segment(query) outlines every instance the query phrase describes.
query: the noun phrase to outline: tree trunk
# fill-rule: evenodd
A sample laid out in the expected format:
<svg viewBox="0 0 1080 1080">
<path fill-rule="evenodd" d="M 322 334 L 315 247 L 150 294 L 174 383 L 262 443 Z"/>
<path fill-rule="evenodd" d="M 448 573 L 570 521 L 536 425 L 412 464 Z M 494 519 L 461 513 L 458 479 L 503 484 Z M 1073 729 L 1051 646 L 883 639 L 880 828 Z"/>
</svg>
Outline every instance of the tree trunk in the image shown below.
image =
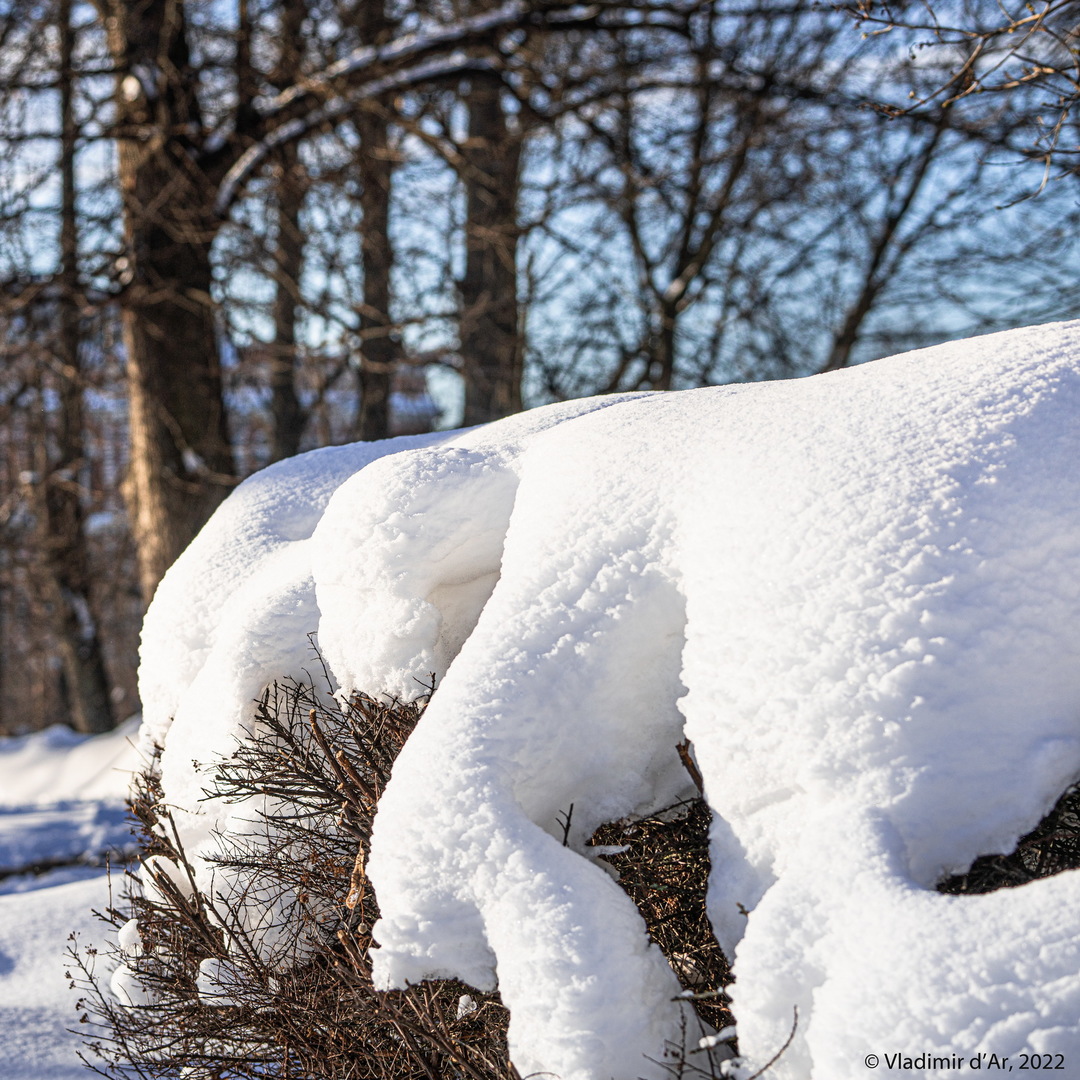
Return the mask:
<svg viewBox="0 0 1080 1080">
<path fill-rule="evenodd" d="M 670 391 L 673 386 L 676 355 L 676 337 L 678 317 L 678 305 L 667 297 L 661 297 L 658 307 L 658 331 L 654 342 L 649 368 L 649 388 L 658 391 Z"/>
<path fill-rule="evenodd" d="M 224 408 L 216 328 L 211 302 L 210 247 L 219 224 L 212 213 L 212 189 L 199 167 L 193 137 L 203 129 L 195 92 L 197 76 L 189 61 L 182 0 L 147 0 L 137 6 L 110 0 L 109 46 L 118 69 L 119 170 L 124 210 L 124 231 L 130 280 L 123 297 L 123 340 L 128 371 L 131 462 L 126 492 L 139 559 L 143 596 L 148 601 L 162 575 L 200 529 L 231 486 L 233 469 Z"/>
<path fill-rule="evenodd" d="M 300 225 L 300 215 L 304 194 L 296 144 L 289 144 L 280 151 L 280 177 L 278 185 L 276 249 L 274 255 L 276 286 L 274 305 L 275 336 L 270 381 L 273 430 L 271 448 L 271 461 L 293 456 L 298 452 L 306 418 L 296 392 L 296 317 L 304 253 Z"/>
<path fill-rule="evenodd" d="M 59 80 L 61 105 L 61 258 L 58 338 L 54 352 L 59 370 L 59 396 L 56 433 L 57 459 L 44 465 L 44 570 L 47 577 L 47 600 L 63 664 L 71 725 L 80 732 L 94 733 L 110 730 L 114 725 L 107 678 L 96 624 L 91 608 L 80 479 L 83 456 L 82 380 L 79 364 L 79 327 L 75 166 L 76 129 L 72 104 L 73 77 L 72 62 L 74 34 L 71 25 L 71 0 L 63 0 L 59 6 L 61 49 Z"/>
<path fill-rule="evenodd" d="M 388 144 L 388 127 L 385 115 L 376 101 L 361 106 L 355 120 L 360 141 L 361 185 L 361 263 L 363 278 L 363 299 L 359 306 L 360 358 L 358 381 L 359 398 L 354 429 L 355 437 L 362 440 L 382 439 L 390 436 L 390 398 L 393 373 L 401 358 L 398 342 L 391 335 L 390 301 L 393 254 L 389 237 L 389 219 L 393 164 Z M 358 28 L 363 42 L 382 46 L 392 35 L 396 25 L 387 15 L 384 0 L 369 0 L 357 8 Z"/>
<path fill-rule="evenodd" d="M 304 258 L 304 247 L 300 224 L 300 216 L 307 187 L 296 142 L 289 142 L 278 151 L 279 180 L 277 185 L 275 270 L 276 288 L 273 310 L 275 333 L 270 380 L 272 424 L 271 461 L 293 456 L 298 452 L 306 418 L 296 391 L 297 346 L 296 325 Z M 301 33 L 308 5 L 297 0 L 280 3 L 280 53 L 271 81 L 280 92 L 293 85 L 301 78 Z M 241 32 L 241 42 L 249 39 L 244 27 Z M 241 12 L 247 20 L 246 4 Z M 246 59 L 241 69 L 247 70 Z"/>
<path fill-rule="evenodd" d="M 387 124 L 382 115 L 372 109 L 362 109 L 356 120 L 362 155 L 362 183 L 360 200 L 362 213 L 361 253 L 364 291 L 359 311 L 361 346 L 359 377 L 359 397 L 355 433 L 357 439 L 370 440 L 386 438 L 390 435 L 390 398 L 392 375 L 400 358 L 398 345 L 390 332 L 391 271 L 393 258 L 389 237 L 389 216 L 392 168 L 387 142 Z"/>
<path fill-rule="evenodd" d="M 509 130 L 501 98 L 501 84 L 497 78 L 476 75 L 465 99 L 469 114 L 468 139 L 462 153 L 467 166 L 463 177 L 466 193 L 466 268 L 460 287 L 462 307 L 460 333 L 465 391 L 465 425 L 484 423 L 521 410 L 522 351 L 517 296 L 516 254 L 518 241 L 517 202 L 521 148 L 521 137 Z"/>
</svg>

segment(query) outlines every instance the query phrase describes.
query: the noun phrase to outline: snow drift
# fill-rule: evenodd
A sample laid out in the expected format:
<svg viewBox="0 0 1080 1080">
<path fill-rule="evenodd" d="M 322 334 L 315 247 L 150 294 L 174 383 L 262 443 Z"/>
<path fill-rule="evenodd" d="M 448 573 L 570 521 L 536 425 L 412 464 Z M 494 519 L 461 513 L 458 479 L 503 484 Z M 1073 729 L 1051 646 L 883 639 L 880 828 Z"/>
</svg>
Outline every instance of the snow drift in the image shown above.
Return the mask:
<svg viewBox="0 0 1080 1080">
<path fill-rule="evenodd" d="M 933 883 L 987 852 L 1010 850 L 1080 771 L 1080 322 L 992 335 L 800 381 L 597 399 L 540 409 L 472 431 L 320 451 L 277 465 L 243 483 L 165 578 L 145 623 L 141 677 L 147 737 L 163 742 L 162 779 L 190 848 L 206 851 L 237 809 L 201 803 L 201 767 L 243 735 L 253 699 L 271 679 L 304 674 L 313 630 L 341 689 L 413 697 L 430 671 L 440 683 L 380 805 L 369 868 L 381 905 L 375 977 L 385 986 L 449 974 L 500 992 L 511 1010 L 511 1054 L 521 1074 L 543 1069 L 569 1080 L 659 1076 L 665 1042 L 679 1037 L 678 985 L 630 902 L 583 845 L 599 823 L 670 803 L 688 784 L 675 744 L 690 737 L 712 809 L 710 915 L 721 945 L 736 962 L 735 1011 L 747 1069 L 765 1062 L 787 1037 L 797 1005 L 800 1027 L 775 1076 L 827 1080 L 866 1076 L 866 1054 L 1080 1053 L 1080 877 L 1075 873 L 978 898 L 937 895 Z M 564 848 L 560 816 L 573 803 L 573 829 Z"/>
</svg>

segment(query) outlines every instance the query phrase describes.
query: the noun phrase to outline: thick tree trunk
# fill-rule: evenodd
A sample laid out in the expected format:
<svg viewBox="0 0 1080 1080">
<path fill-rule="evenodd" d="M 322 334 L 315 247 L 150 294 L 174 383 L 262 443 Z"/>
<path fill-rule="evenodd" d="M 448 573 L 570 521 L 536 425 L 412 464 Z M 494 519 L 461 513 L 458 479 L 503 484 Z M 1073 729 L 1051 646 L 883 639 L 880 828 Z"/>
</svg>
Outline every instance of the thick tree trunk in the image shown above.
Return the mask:
<svg viewBox="0 0 1080 1080">
<path fill-rule="evenodd" d="M 148 602 L 165 571 L 196 535 L 228 490 L 232 466 L 226 431 L 215 330 L 208 304 L 196 299 L 189 307 L 178 294 L 198 281 L 199 260 L 192 260 L 187 274 L 183 269 L 184 259 L 162 257 L 159 251 L 156 258 L 141 260 L 144 271 L 150 269 L 156 298 L 127 304 L 122 320 L 128 374 L 131 465 L 126 490 L 133 534 L 137 546 L 143 595 Z M 201 281 L 208 294 L 209 273 Z"/>
<path fill-rule="evenodd" d="M 469 117 L 468 139 L 462 153 L 467 165 L 463 178 L 466 191 L 466 268 L 460 287 L 462 303 L 460 333 L 465 389 L 465 425 L 483 423 L 521 410 L 522 348 L 517 297 L 516 255 L 519 232 L 516 215 L 521 151 L 521 138 L 509 130 L 501 98 L 501 86 L 498 78 L 476 75 L 466 99 Z"/>
<path fill-rule="evenodd" d="M 87 733 L 103 732 L 114 727 L 108 683 L 96 624 L 91 607 L 80 480 L 83 455 L 82 383 L 79 362 L 79 328 L 75 164 L 76 127 L 72 105 L 73 73 L 72 65 L 73 41 L 70 0 L 62 0 L 59 10 L 61 45 L 60 87 L 61 121 L 61 285 L 58 335 L 55 352 L 59 374 L 59 406 L 56 418 L 56 459 L 45 464 L 43 556 L 47 578 L 47 601 L 62 659 L 71 723 L 76 730 Z"/>
<path fill-rule="evenodd" d="M 182 0 L 148 0 L 136 6 L 110 0 L 109 45 L 118 68 L 117 99 L 120 113 L 119 170 L 124 206 L 124 228 L 130 281 L 124 293 L 123 334 L 129 385 L 131 465 L 127 488 L 132 530 L 138 550 L 142 591 L 148 601 L 163 573 L 200 529 L 230 487 L 233 468 L 224 409 L 216 327 L 211 302 L 210 249 L 218 224 L 211 211 L 213 191 L 198 166 L 193 137 L 202 127 L 195 91 L 197 77 L 189 61 Z"/>
</svg>

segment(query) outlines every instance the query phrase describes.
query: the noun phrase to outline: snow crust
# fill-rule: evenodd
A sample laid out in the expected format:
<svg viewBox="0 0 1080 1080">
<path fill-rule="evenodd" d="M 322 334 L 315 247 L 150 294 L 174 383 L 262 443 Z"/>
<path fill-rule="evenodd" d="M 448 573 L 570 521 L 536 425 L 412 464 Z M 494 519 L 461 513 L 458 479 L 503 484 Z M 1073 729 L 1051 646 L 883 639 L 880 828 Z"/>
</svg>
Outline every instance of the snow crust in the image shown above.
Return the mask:
<svg viewBox="0 0 1080 1080">
<path fill-rule="evenodd" d="M 710 915 L 721 946 L 735 959 L 734 1009 L 746 1076 L 785 1043 L 798 1007 L 797 1034 L 770 1076 L 830 1080 L 866 1076 L 866 1054 L 1080 1053 L 1080 876 L 1075 872 L 985 897 L 943 897 L 932 885 L 984 853 L 1009 850 L 1080 773 L 1080 324 L 1068 323 L 991 335 L 805 380 L 585 401 L 545 408 L 468 432 L 319 451 L 273 467 L 241 486 L 167 576 L 146 620 L 141 681 L 148 737 L 163 743 L 162 779 L 192 846 L 234 822 L 227 807 L 201 805 L 201 769 L 243 734 L 263 685 L 309 666 L 307 634 L 314 630 L 340 689 L 413 697 L 431 671 L 440 684 L 381 801 L 368 871 L 380 899 L 375 976 L 385 986 L 450 974 L 500 992 L 511 1010 L 511 1055 L 521 1074 L 545 1070 L 569 1080 L 662 1076 L 664 1044 L 679 1038 L 679 985 L 630 902 L 584 844 L 599 823 L 663 806 L 689 791 L 675 744 L 690 737 L 712 809 Z M 574 804 L 567 847 L 560 822 Z"/>
</svg>

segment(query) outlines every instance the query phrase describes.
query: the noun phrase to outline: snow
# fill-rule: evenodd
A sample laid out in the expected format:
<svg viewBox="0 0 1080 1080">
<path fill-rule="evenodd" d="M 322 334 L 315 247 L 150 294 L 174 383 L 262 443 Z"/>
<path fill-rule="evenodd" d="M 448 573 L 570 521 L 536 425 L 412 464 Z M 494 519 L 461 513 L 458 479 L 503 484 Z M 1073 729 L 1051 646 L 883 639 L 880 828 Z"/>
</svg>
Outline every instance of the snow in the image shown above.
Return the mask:
<svg viewBox="0 0 1080 1080">
<path fill-rule="evenodd" d="M 117 941 L 121 951 L 125 957 L 137 958 L 143 954 L 143 947 L 141 937 L 139 933 L 138 922 L 137 918 L 132 918 L 122 925 L 117 934 Z"/>
<path fill-rule="evenodd" d="M 80 930 L 80 944 L 104 938 L 90 911 L 102 907 L 108 900 L 102 871 L 85 880 L 60 884 L 46 878 L 32 891 L 0 896 L 0 1058 L 4 1080 L 82 1080 L 88 1073 L 76 1056 L 82 1042 L 66 1029 L 78 1027 L 77 994 L 69 989 L 64 955 L 71 932 Z"/>
<path fill-rule="evenodd" d="M 124 802 L 131 773 L 141 766 L 133 744 L 139 725 L 139 718 L 133 718 L 105 736 L 93 738 L 78 734 L 62 724 L 32 734 L 0 739 L 0 808 L 7 810 L 50 803 L 62 794 L 65 800 L 91 801 L 100 799 Z"/>
<path fill-rule="evenodd" d="M 133 745 L 137 719 L 106 735 L 88 738 L 60 726 L 26 736 L 0 739 L 0 915 L 0 1072 L 6 1080 L 79 1080 L 88 1074 L 76 1056 L 82 1042 L 67 1029 L 78 1029 L 77 994 L 68 988 L 65 954 L 71 933 L 78 933 L 80 945 L 103 941 L 106 932 L 90 912 L 108 906 L 109 894 L 104 868 L 85 864 L 109 852 L 130 848 L 132 840 L 123 807 L 131 772 L 141 766 Z M 14 873 L 21 869 L 60 863 L 71 863 L 45 873 Z"/>
<path fill-rule="evenodd" d="M 121 852 L 134 848 L 125 802 L 128 779 L 140 763 L 133 744 L 139 721 L 133 719 L 104 738 L 87 738 L 59 725 L 37 733 L 0 740 L 0 876 L 28 867 L 98 858 L 106 852 Z"/>
<path fill-rule="evenodd" d="M 210 854 L 213 828 L 242 828 L 242 809 L 200 802 L 208 763 L 249 730 L 253 701 L 269 681 L 309 670 L 312 631 L 340 689 L 414 697 L 431 672 L 439 685 L 381 800 L 368 868 L 381 908 L 374 973 L 381 986 L 452 974 L 483 990 L 496 985 L 511 1010 L 510 1053 L 521 1074 L 545 1070 L 570 1080 L 664 1076 L 664 1043 L 678 1039 L 685 998 L 630 901 L 583 845 L 600 822 L 657 809 L 691 792 L 675 744 L 689 737 L 713 812 L 709 916 L 738 977 L 733 992 L 744 1076 L 765 1064 L 799 1026 L 770 1075 L 782 1080 L 863 1078 L 868 1053 L 884 1058 L 875 1075 L 910 1075 L 885 1063 L 884 1054 L 1080 1053 L 1080 875 L 1074 872 L 990 896 L 940 896 L 932 885 L 982 853 L 1009 850 L 1080 772 L 1080 322 L 993 334 L 800 381 L 597 399 L 548 407 L 474 430 L 315 452 L 275 466 L 241 486 L 165 578 L 145 623 L 141 677 L 146 738 L 163 743 L 162 782 L 190 851 Z M 210 864 L 199 864 L 199 886 L 215 888 Z"/>
</svg>

